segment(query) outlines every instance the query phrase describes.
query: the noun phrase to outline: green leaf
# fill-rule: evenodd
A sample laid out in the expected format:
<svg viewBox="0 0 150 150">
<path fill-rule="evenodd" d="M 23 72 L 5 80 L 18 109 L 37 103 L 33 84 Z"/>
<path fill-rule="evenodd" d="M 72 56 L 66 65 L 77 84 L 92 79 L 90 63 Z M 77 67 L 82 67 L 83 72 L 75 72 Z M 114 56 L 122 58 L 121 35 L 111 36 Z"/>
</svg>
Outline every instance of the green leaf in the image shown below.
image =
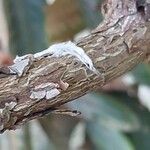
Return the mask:
<svg viewBox="0 0 150 150">
<path fill-rule="evenodd" d="M 109 125 L 107 126 L 113 127 L 113 126 L 118 128 L 123 129 L 128 131 L 129 130 L 137 129 L 139 127 L 139 123 L 138 118 L 136 115 L 126 104 L 119 102 L 119 100 L 117 101 L 116 97 L 114 97 L 102 94 L 94 94 L 95 99 L 99 100 L 99 105 L 101 106 L 101 110 L 102 110 L 105 116 L 106 117 L 107 117 L 104 121 L 105 124 L 103 125 Z"/>
<path fill-rule="evenodd" d="M 10 35 L 10 47 L 11 51 L 20 55 L 22 55 L 26 53 L 31 53 L 36 52 L 42 49 L 46 48 L 47 44 L 45 31 L 44 18 L 44 4 L 45 4 L 44 0 L 8 0 L 4 1 L 6 13 L 8 24 Z"/>
<path fill-rule="evenodd" d="M 80 5 L 82 14 L 83 14 L 84 18 L 86 22 L 87 26 L 92 28 L 97 26 L 99 23 L 100 22 L 101 22 L 103 18 L 100 12 L 100 8 L 101 8 L 100 6 L 103 0 L 79 0 Z"/>
<path fill-rule="evenodd" d="M 136 148 L 136 150 L 150 150 L 150 140 L 149 142 L 150 138 L 150 130 L 142 129 L 141 131 L 134 133 L 130 135 L 132 141 Z"/>
<path fill-rule="evenodd" d="M 134 97 L 134 98 L 129 96 L 128 94 L 124 93 L 115 93 L 113 92 L 112 94 L 108 93 L 111 95 L 115 97 L 116 97 L 116 99 L 120 102 L 125 104 L 126 105 L 136 113 L 136 117 L 137 116 L 140 123 L 140 129 L 144 129 L 144 130 L 146 129 L 150 131 L 150 111 L 143 106 L 141 104 L 138 99 Z"/>
<path fill-rule="evenodd" d="M 131 138 L 131 140 L 132 142 L 135 147 L 136 150 L 149 150 L 150 148 L 150 141 L 149 143 L 150 135 L 150 112 L 146 108 L 141 105 L 137 98 L 130 97 L 125 93 L 114 93 L 114 91 L 111 95 L 115 96 L 117 99 L 123 103 L 125 103 L 129 107 L 135 112 L 136 112 L 137 115 L 139 119 L 140 123 L 140 127 L 138 131 L 132 132 L 127 135 Z"/>
<path fill-rule="evenodd" d="M 115 99 L 114 97 L 102 94 L 98 94 L 94 93 L 95 94 L 89 94 L 81 98 L 80 99 L 73 103 L 68 104 L 72 109 L 76 109 L 81 111 L 84 118 L 88 120 L 94 120 L 99 122 L 99 123 L 108 127 L 118 129 L 116 130 L 130 131 L 138 129 L 140 125 L 139 126 L 139 121 L 137 116 L 136 115 L 127 105 L 120 102 Z"/>
<path fill-rule="evenodd" d="M 127 137 L 118 131 L 114 130 L 111 129 L 95 123 L 88 123 L 87 126 L 87 132 L 89 136 L 89 137 L 94 145 L 96 149 L 97 150 L 134 150 L 134 148 L 130 141 L 127 138 Z"/>
<path fill-rule="evenodd" d="M 143 84 L 150 85 L 150 66 L 145 64 L 140 64 L 142 65 L 138 65 L 138 67 L 134 70 L 133 70 L 132 74 L 133 74 L 135 79 L 139 84 Z"/>
</svg>

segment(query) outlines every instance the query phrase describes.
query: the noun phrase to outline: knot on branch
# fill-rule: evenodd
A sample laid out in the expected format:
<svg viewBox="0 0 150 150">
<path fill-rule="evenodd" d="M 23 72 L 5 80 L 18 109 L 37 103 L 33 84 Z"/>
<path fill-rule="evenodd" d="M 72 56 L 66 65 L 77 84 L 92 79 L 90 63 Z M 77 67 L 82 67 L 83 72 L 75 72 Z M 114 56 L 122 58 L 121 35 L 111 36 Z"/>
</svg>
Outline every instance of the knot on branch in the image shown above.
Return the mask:
<svg viewBox="0 0 150 150">
<path fill-rule="evenodd" d="M 93 33 L 100 33 L 109 29 L 113 32 L 114 34 L 114 30 L 116 30 L 115 33 L 122 32 L 120 35 L 122 36 L 125 33 L 129 30 L 129 26 L 134 26 L 136 29 L 136 25 L 144 25 L 146 22 L 150 17 L 150 5 L 149 0 L 106 0 L 102 5 L 102 12 L 105 18 L 102 24 L 101 24 L 95 29 Z M 109 30 L 109 34 L 110 34 L 110 30 Z"/>
<path fill-rule="evenodd" d="M 111 18 L 115 19 L 116 18 L 120 18 L 121 16 L 125 16 L 133 14 L 137 12 L 136 1 L 134 0 L 106 0 L 102 5 L 102 12 L 105 18 L 106 19 Z"/>
<path fill-rule="evenodd" d="M 150 21 L 150 0 L 137 0 L 136 3 L 137 11 L 140 12 L 145 19 L 146 21 Z"/>
<path fill-rule="evenodd" d="M 142 14 L 141 15 L 145 17 L 146 20 L 149 20 L 150 18 L 150 0 L 106 0 L 102 5 L 102 14 L 104 15 L 105 19 L 111 18 L 114 19 L 122 17 L 122 16 L 126 16 L 134 14 L 138 12 Z"/>
</svg>

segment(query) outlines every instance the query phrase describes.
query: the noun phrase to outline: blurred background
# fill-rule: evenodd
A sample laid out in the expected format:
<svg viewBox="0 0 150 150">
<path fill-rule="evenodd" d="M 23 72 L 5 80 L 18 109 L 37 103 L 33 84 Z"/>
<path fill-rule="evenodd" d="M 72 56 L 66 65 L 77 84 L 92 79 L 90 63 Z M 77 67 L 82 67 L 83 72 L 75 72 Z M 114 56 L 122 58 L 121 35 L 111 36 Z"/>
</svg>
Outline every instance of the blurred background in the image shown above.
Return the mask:
<svg viewBox="0 0 150 150">
<path fill-rule="evenodd" d="M 150 70 L 150 66 L 145 64 L 141 64 L 131 72 L 113 81 L 95 93 L 88 94 L 73 102 L 66 104 L 65 107 L 78 110 L 82 112 L 82 115 L 78 117 L 72 117 L 60 115 L 50 115 L 41 119 L 32 121 L 19 129 L 15 131 L 8 131 L 1 135 L 0 136 L 0 150 L 150 150 Z M 44 49 L 53 43 L 70 40 L 77 40 L 84 36 L 88 35 L 92 29 L 98 25 L 103 20 L 100 11 L 102 0 L 0 0 L 0 49 L 9 51 L 15 55 L 23 55 L 27 53 L 35 53 Z"/>
</svg>

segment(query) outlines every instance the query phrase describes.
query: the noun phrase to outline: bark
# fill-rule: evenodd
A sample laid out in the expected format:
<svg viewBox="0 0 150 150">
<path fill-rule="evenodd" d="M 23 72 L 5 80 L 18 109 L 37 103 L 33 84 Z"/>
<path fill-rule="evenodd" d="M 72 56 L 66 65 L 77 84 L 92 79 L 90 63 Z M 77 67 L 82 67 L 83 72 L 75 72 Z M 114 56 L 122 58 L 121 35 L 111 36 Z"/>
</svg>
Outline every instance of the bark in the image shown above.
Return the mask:
<svg viewBox="0 0 150 150">
<path fill-rule="evenodd" d="M 89 70 L 89 66 L 85 65 L 79 60 L 69 55 L 59 57 L 49 56 L 36 59 L 31 55 L 25 57 L 25 63 L 28 59 L 28 65 L 23 69 L 23 74 L 15 75 L 1 75 L 0 84 L 0 131 L 3 132 L 8 129 L 15 129 L 19 126 L 31 120 L 45 115 L 51 112 L 62 113 L 69 113 L 69 111 L 65 110 L 60 111 L 58 107 L 81 96 L 102 86 L 121 75 L 130 70 L 138 64 L 144 61 L 149 57 L 150 37 L 150 18 L 149 13 L 150 5 L 148 0 L 141 4 L 140 4 L 135 0 L 107 0 L 102 7 L 102 11 L 105 18 L 102 24 L 101 24 L 88 36 L 82 39 L 76 43 L 79 47 L 83 48 L 85 52 L 91 59 L 97 72 Z M 49 91 L 51 95 L 42 98 L 42 94 Z M 36 98 L 35 94 L 40 96 Z"/>
</svg>

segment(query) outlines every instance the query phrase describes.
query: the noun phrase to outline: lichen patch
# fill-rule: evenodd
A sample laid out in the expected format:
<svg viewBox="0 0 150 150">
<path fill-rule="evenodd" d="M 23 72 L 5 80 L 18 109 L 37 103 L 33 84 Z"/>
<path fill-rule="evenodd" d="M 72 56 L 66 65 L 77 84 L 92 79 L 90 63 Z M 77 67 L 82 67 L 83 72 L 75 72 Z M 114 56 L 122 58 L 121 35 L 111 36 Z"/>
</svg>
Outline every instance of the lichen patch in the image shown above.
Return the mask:
<svg viewBox="0 0 150 150">
<path fill-rule="evenodd" d="M 95 67 L 94 67 L 93 63 L 91 59 L 84 51 L 81 47 L 79 47 L 75 44 L 70 41 L 66 42 L 55 44 L 51 46 L 47 49 L 41 52 L 34 54 L 34 58 L 38 58 L 36 59 L 46 56 L 59 57 L 63 56 L 68 55 L 74 56 L 84 64 L 85 64 L 85 66 L 95 73 L 98 74 L 99 74 Z"/>
</svg>

